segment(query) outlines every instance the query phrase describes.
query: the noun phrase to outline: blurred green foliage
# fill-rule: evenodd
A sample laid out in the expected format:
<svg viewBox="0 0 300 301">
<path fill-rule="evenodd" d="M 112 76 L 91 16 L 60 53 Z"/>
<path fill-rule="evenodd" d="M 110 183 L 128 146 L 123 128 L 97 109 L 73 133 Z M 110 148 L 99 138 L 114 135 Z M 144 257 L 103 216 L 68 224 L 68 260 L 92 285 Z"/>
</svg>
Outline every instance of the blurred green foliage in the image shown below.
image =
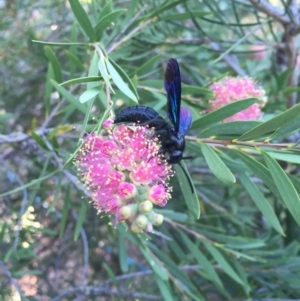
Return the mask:
<svg viewBox="0 0 300 301">
<path fill-rule="evenodd" d="M 187 1 L 136 0 L 130 1 L 73 0 L 65 1 L 14 1 L 0 1 L 0 30 L 0 71 L 1 77 L 0 134 L 0 300 L 19 298 L 25 300 L 283 300 L 299 299 L 300 284 L 299 227 L 300 222 L 299 135 L 298 72 L 296 39 L 299 29 L 299 22 L 293 2 L 260 2 L 269 5 L 267 13 L 251 1 L 219 0 Z M 166 63 L 171 56 L 180 62 L 183 85 L 183 103 L 192 110 L 194 123 L 187 139 L 187 153 L 195 158 L 186 163 L 198 196 L 191 196 L 188 185 L 177 185 L 185 179 L 177 168 L 178 177 L 172 178 L 173 197 L 167 206 L 157 211 L 165 216 L 165 223 L 154 232 L 138 236 L 126 230 L 124 225 L 111 226 L 111 217 L 100 217 L 89 203 L 88 195 L 79 183 L 72 162 L 85 133 L 97 129 L 111 108 L 114 112 L 137 102 L 152 107 L 165 117 L 166 98 L 162 81 Z M 262 121 L 235 122 L 222 124 L 221 120 L 254 103 L 251 99 L 222 108 L 218 112 L 206 113 L 212 95 L 208 85 L 225 75 L 254 77 L 265 90 L 268 100 Z M 282 9 L 282 14 L 276 15 L 276 9 Z"/>
</svg>

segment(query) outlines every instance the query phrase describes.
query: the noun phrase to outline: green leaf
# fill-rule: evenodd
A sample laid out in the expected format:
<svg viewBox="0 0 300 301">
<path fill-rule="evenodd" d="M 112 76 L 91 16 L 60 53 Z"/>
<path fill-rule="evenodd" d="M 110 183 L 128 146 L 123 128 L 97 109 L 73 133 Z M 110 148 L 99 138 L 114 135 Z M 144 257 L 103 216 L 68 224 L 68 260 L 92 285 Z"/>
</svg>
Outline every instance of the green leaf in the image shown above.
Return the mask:
<svg viewBox="0 0 300 301">
<path fill-rule="evenodd" d="M 90 45 L 87 43 L 71 42 L 51 42 L 35 40 L 32 40 L 33 43 L 42 44 L 42 45 L 55 46 L 67 46 L 80 45 L 86 46 Z"/>
<path fill-rule="evenodd" d="M 178 230 L 183 240 L 185 246 L 189 249 L 193 256 L 203 268 L 207 273 L 212 281 L 218 286 L 222 287 L 223 289 L 223 285 L 221 280 L 215 270 L 213 266 L 206 256 L 201 252 L 200 248 L 191 241 L 181 230 Z"/>
<path fill-rule="evenodd" d="M 287 162 L 293 163 L 300 164 L 300 158 L 299 153 L 295 153 L 293 154 L 287 151 L 277 151 L 279 152 L 273 151 L 268 151 L 268 154 L 273 158 L 277 160 L 281 160 Z"/>
<path fill-rule="evenodd" d="M 45 102 L 46 114 L 48 117 L 50 109 L 50 105 L 51 95 L 53 91 L 53 86 L 50 81 L 50 80 L 54 78 L 55 75 L 54 74 L 52 64 L 49 62 L 48 64 L 46 80 L 45 91 Z"/>
<path fill-rule="evenodd" d="M 49 149 L 45 142 L 44 141 L 38 134 L 33 131 L 31 133 L 32 138 L 36 141 L 38 145 L 42 147 L 44 149 L 48 151 L 49 151 Z"/>
<path fill-rule="evenodd" d="M 216 110 L 205 115 L 201 117 L 193 122 L 192 129 L 200 129 L 204 127 L 206 127 L 214 123 L 218 122 L 239 112 L 249 107 L 255 103 L 257 102 L 257 98 L 248 98 L 248 99 L 236 101 Z"/>
<path fill-rule="evenodd" d="M 49 46 L 45 46 L 45 53 L 50 62 L 51 63 L 54 75 L 54 79 L 59 83 L 63 82 L 62 81 L 62 75 L 61 66 L 59 61 L 55 54 Z"/>
<path fill-rule="evenodd" d="M 75 228 L 74 236 L 74 240 L 75 242 L 78 238 L 84 222 L 86 218 L 86 214 L 88 207 L 87 203 L 84 201 L 82 201 L 80 211 L 78 215 L 78 216 Z"/>
<path fill-rule="evenodd" d="M 296 190 L 292 183 L 286 174 L 277 162 L 271 156 L 264 152 L 262 152 L 265 161 L 268 167 L 281 196 L 291 214 L 294 218 L 300 227 L 300 201 Z"/>
<path fill-rule="evenodd" d="M 280 138 L 288 134 L 290 134 L 294 131 L 299 129 L 300 127 L 300 116 L 299 116 L 289 122 L 275 131 L 273 135 L 271 135 L 270 140 L 274 140 L 275 139 Z"/>
<path fill-rule="evenodd" d="M 239 173 L 239 178 L 246 190 L 255 204 L 273 228 L 279 233 L 284 236 L 285 236 L 284 232 L 276 215 L 272 207 L 268 201 L 264 196 L 259 189 L 249 178 L 245 173 Z"/>
<path fill-rule="evenodd" d="M 173 261 L 167 254 L 155 245 L 150 242 L 148 244 L 151 249 L 155 252 L 155 254 L 164 264 L 166 266 L 169 273 L 172 274 L 172 278 L 175 279 L 181 283 L 182 283 L 182 288 L 187 294 L 193 298 L 192 300 L 203 300 L 201 294 L 200 296 L 200 292 L 194 284 L 189 277 L 186 276 L 178 266 L 178 264 Z M 196 292 L 197 296 L 195 294 Z"/>
<path fill-rule="evenodd" d="M 79 59 L 79 58 L 69 51 L 67 49 L 65 52 L 66 57 L 70 60 L 72 65 L 78 68 L 82 71 L 86 70 L 84 65 Z"/>
<path fill-rule="evenodd" d="M 98 80 L 104 81 L 103 80 L 103 78 L 98 76 L 99 71 L 98 66 L 98 61 L 99 61 L 97 53 L 94 51 L 89 68 L 88 77 L 86 78 L 92 78 L 90 79 L 97 78 L 102 78 Z M 87 83 L 87 89 L 96 88 L 94 87 L 99 87 L 99 83 L 90 81 L 92 82 L 90 82 Z"/>
<path fill-rule="evenodd" d="M 58 181 L 57 185 L 53 186 L 55 187 L 55 193 L 54 198 L 49 207 L 46 213 L 46 216 L 48 216 L 50 212 L 51 213 L 57 202 L 59 198 L 59 195 L 61 191 L 62 181 L 62 177 L 63 173 L 60 173 L 58 177 L 58 178 L 57 182 Z"/>
<path fill-rule="evenodd" d="M 163 266 L 157 262 L 157 261 L 149 252 L 149 250 L 144 248 L 143 246 L 139 246 L 139 248 L 142 253 L 144 257 L 148 262 L 154 273 L 161 279 L 165 281 L 168 280 L 169 277 L 167 272 Z"/>
<path fill-rule="evenodd" d="M 212 256 L 216 261 L 223 269 L 225 273 L 229 276 L 235 281 L 243 286 L 245 285 L 239 276 L 230 265 L 226 260 L 219 250 L 209 243 L 208 243 L 203 240 L 202 242 L 205 246 Z"/>
<path fill-rule="evenodd" d="M 138 100 L 139 98 L 139 96 L 135 86 L 125 71 L 117 64 L 111 59 L 109 59 L 109 60 L 114 67 L 119 73 L 122 77 L 128 84 L 128 85 L 131 90 L 135 95 Z"/>
<path fill-rule="evenodd" d="M 88 90 L 87 90 L 81 94 L 80 98 L 79 96 L 79 101 L 82 103 L 84 103 L 92 99 L 98 95 L 101 90 L 102 89 L 93 88 Z"/>
<path fill-rule="evenodd" d="M 96 39 L 99 41 L 102 36 L 104 30 L 119 18 L 120 15 L 128 9 L 120 9 L 113 12 L 109 13 L 100 19 L 96 25 L 95 24 L 94 30 L 96 34 Z"/>
<path fill-rule="evenodd" d="M 228 122 L 220 124 L 215 125 L 202 132 L 198 135 L 199 138 L 212 137 L 218 137 L 224 135 L 235 136 L 239 136 L 249 130 L 262 123 L 258 121 L 235 121 L 233 122 Z"/>
<path fill-rule="evenodd" d="M 68 214 L 69 210 L 70 200 L 70 185 L 68 185 L 64 200 L 63 206 L 62 215 L 60 223 L 59 237 L 62 238 L 64 234 L 65 226 L 66 228 Z"/>
<path fill-rule="evenodd" d="M 105 261 L 103 264 L 103 266 L 106 271 L 108 275 L 108 277 L 112 282 L 114 285 L 114 286 L 118 288 L 119 287 L 118 285 L 118 281 L 117 283 L 115 275 L 113 271 L 110 267 Z"/>
<path fill-rule="evenodd" d="M 63 87 L 59 85 L 56 81 L 52 80 L 50 80 L 51 83 L 58 92 L 64 97 L 76 108 L 83 113 L 86 113 L 86 107 L 82 104 L 67 90 Z"/>
<path fill-rule="evenodd" d="M 267 185 L 271 192 L 273 192 L 281 201 L 281 196 L 272 178 L 270 171 L 262 164 L 253 158 L 249 156 L 238 150 L 231 150 L 234 152 L 240 157 L 243 161 L 253 172 L 253 173 L 263 181 L 265 185 Z"/>
<path fill-rule="evenodd" d="M 195 94 L 201 97 L 204 97 L 209 99 L 213 98 L 213 93 L 210 89 L 202 87 L 194 86 L 193 86 L 182 84 L 182 94 L 190 94 L 194 95 Z"/>
<path fill-rule="evenodd" d="M 247 132 L 238 138 L 238 140 L 250 140 L 261 137 L 262 135 L 266 134 L 271 133 L 281 127 L 289 123 L 300 115 L 300 104 L 297 104 L 288 110 L 273 118 L 265 122 L 251 130 Z"/>
<path fill-rule="evenodd" d="M 110 83 L 109 74 L 107 70 L 106 63 L 105 65 L 105 60 L 104 55 L 103 58 L 102 56 L 98 62 L 98 65 L 99 71 L 104 80 L 106 84 L 113 93 L 115 93 Z"/>
<path fill-rule="evenodd" d="M 113 81 L 118 88 L 127 96 L 131 99 L 136 102 L 138 102 L 138 101 L 134 93 L 130 90 L 128 86 L 124 81 L 118 72 L 109 60 L 107 60 L 106 63 L 107 68 L 109 73 L 112 78 Z"/>
<path fill-rule="evenodd" d="M 110 13 L 111 9 L 112 0 L 108 0 L 110 1 L 104 1 L 106 2 L 101 11 L 98 18 L 99 20 L 105 16 L 106 15 Z"/>
<path fill-rule="evenodd" d="M 174 299 L 174 298 L 171 292 L 170 285 L 169 287 L 168 282 L 164 281 L 158 277 L 154 277 L 161 293 L 165 301 L 173 301 Z"/>
<path fill-rule="evenodd" d="M 133 71 L 136 73 L 134 74 L 141 75 L 146 71 L 150 69 L 150 67 L 152 67 L 160 58 L 162 54 L 159 54 L 153 57 L 141 66 Z"/>
<path fill-rule="evenodd" d="M 84 77 L 76 78 L 66 81 L 60 84 L 61 85 L 71 85 L 79 83 L 96 82 L 102 81 L 104 79 L 100 76 L 87 76 L 89 77 Z M 99 86 L 99 83 L 96 85 Z"/>
<path fill-rule="evenodd" d="M 224 183 L 227 184 L 231 184 L 236 182 L 236 180 L 234 176 L 228 168 L 221 159 L 212 148 L 208 146 L 204 143 L 201 143 L 200 146 L 205 159 L 210 169 L 216 177 Z"/>
<path fill-rule="evenodd" d="M 191 12 L 186 13 L 168 14 L 161 16 L 159 16 L 159 21 L 163 20 L 164 21 L 169 20 L 173 21 L 178 20 L 184 20 L 189 19 L 192 17 L 196 18 L 200 18 L 204 16 L 211 15 L 212 15 L 212 13 L 203 11 L 197 11 L 190 13 Z"/>
<path fill-rule="evenodd" d="M 90 39 L 92 43 L 96 41 L 96 36 L 94 30 L 86 12 L 83 8 L 78 0 L 69 0 L 69 2 L 71 6 L 71 8 L 78 22 L 83 30 Z"/>
<path fill-rule="evenodd" d="M 176 164 L 175 166 L 176 172 L 180 187 L 190 214 L 193 218 L 195 218 L 199 219 L 200 217 L 200 207 L 198 197 L 195 189 L 193 185 L 194 193 L 192 193 L 189 183 L 183 171 L 180 167 L 180 166 Z M 185 163 L 182 161 L 180 163 L 187 173 L 187 174 L 191 180 L 190 175 L 186 167 Z"/>
</svg>

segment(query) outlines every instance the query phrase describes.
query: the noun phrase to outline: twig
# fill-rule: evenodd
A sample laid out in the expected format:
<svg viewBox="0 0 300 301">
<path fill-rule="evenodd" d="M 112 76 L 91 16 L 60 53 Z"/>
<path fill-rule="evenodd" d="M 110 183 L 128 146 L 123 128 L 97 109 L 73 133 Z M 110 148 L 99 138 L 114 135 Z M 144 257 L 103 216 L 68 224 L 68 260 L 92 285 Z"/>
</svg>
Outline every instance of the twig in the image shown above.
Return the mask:
<svg viewBox="0 0 300 301">
<path fill-rule="evenodd" d="M 118 41 L 120 37 L 122 37 L 125 32 L 137 19 L 148 7 L 147 3 L 146 5 L 144 5 L 140 11 L 127 23 L 117 36 L 113 39 L 112 43 L 115 43 L 113 42 Z M 107 53 L 108 52 L 109 53 L 111 52 L 110 49 L 111 46 L 109 44 L 108 49 Z"/>
<path fill-rule="evenodd" d="M 290 23 L 290 20 L 285 11 L 277 7 L 275 7 L 271 4 L 265 0 L 250 0 L 250 1 L 255 8 L 262 12 L 263 12 L 269 16 L 270 16 L 279 22 L 284 25 L 286 25 Z"/>
<path fill-rule="evenodd" d="M 3 261 L 0 260 L 0 266 L 4 272 L 4 273 L 8 279 L 10 283 L 14 286 L 15 290 L 19 293 L 22 299 L 23 300 L 24 300 L 28 301 L 28 297 L 27 299 L 23 292 L 19 287 L 17 283 L 12 276 L 8 269 L 3 262 Z"/>
<path fill-rule="evenodd" d="M 236 140 L 221 140 L 205 138 L 198 138 L 190 136 L 185 136 L 186 140 L 191 141 L 200 142 L 204 142 L 209 144 L 213 146 L 220 146 L 224 147 L 237 146 L 246 146 L 254 148 L 265 147 L 278 149 L 285 150 L 290 150 L 292 145 L 293 144 L 283 143 L 279 143 L 257 142 L 242 141 Z M 300 145 L 292 149 L 300 150 Z"/>
<path fill-rule="evenodd" d="M 120 46 L 120 45 L 128 40 L 138 32 L 146 27 L 152 22 L 153 22 L 153 19 L 150 19 L 145 22 L 143 22 L 141 23 L 130 32 L 127 35 L 117 42 L 113 44 L 107 49 L 107 53 L 109 54 Z"/>
</svg>

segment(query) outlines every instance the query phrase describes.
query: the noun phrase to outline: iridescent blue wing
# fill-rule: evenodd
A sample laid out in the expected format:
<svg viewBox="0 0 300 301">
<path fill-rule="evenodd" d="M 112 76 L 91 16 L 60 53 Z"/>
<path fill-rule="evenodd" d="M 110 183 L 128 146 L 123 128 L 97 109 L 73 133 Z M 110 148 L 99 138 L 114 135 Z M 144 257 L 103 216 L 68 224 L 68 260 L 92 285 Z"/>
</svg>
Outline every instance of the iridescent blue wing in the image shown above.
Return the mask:
<svg viewBox="0 0 300 301">
<path fill-rule="evenodd" d="M 168 117 L 173 124 L 176 132 L 178 132 L 180 127 L 180 116 L 181 94 L 181 84 L 180 71 L 178 63 L 175 59 L 171 58 L 168 63 L 166 69 L 164 80 L 164 86 L 167 93 L 167 103 Z"/>
<path fill-rule="evenodd" d="M 192 115 L 189 109 L 185 107 L 181 107 L 180 116 L 179 133 L 183 136 L 185 136 L 187 132 L 191 126 L 192 122 Z"/>
</svg>

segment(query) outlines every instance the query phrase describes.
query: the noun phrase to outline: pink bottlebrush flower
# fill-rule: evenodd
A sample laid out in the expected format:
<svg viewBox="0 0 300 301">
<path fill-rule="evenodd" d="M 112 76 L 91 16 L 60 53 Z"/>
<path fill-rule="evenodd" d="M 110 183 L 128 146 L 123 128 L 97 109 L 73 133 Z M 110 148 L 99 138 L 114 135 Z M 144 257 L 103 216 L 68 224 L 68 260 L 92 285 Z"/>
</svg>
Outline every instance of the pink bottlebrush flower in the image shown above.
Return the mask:
<svg viewBox="0 0 300 301">
<path fill-rule="evenodd" d="M 214 99 L 210 100 L 211 107 L 208 111 L 213 111 L 230 103 L 248 98 L 255 97 L 259 98 L 259 103 L 254 104 L 248 108 L 223 120 L 224 122 L 233 121 L 253 120 L 257 120 L 262 117 L 262 113 L 261 108 L 265 105 L 266 101 L 265 91 L 262 88 L 258 87 L 253 79 L 248 77 L 239 77 L 235 78 L 231 77 L 226 77 L 220 81 L 212 84 L 210 88 L 214 93 Z"/>
<path fill-rule="evenodd" d="M 135 233 L 139 233 L 146 229 L 152 229 L 151 221 L 148 222 L 148 215 L 153 216 L 154 212 L 151 203 L 145 199 L 149 190 L 150 201 L 163 207 L 171 197 L 170 193 L 171 189 L 166 182 L 173 173 L 172 168 L 159 153 L 160 147 L 159 141 L 153 137 L 153 131 L 146 127 L 138 126 L 132 129 L 124 125 L 113 125 L 110 120 L 105 122 L 104 121 L 102 134 L 88 134 L 84 140 L 83 145 L 79 151 L 75 163 L 78 168 L 78 175 L 86 188 L 89 191 L 95 207 L 106 214 L 115 216 L 115 222 L 124 221 L 131 223 L 131 227 Z"/>
</svg>

